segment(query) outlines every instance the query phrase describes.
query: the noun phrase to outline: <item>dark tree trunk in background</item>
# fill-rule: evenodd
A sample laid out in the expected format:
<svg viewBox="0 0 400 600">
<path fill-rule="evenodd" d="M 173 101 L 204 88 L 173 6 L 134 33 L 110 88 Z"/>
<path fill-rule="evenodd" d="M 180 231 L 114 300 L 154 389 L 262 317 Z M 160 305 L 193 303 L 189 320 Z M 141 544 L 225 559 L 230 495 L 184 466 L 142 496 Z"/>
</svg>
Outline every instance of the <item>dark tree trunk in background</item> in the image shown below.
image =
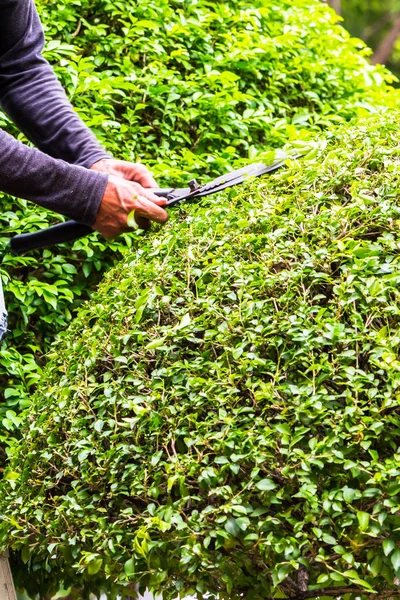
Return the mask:
<svg viewBox="0 0 400 600">
<path fill-rule="evenodd" d="M 340 15 L 341 13 L 341 0 L 327 0 L 328 4 Z"/>
<path fill-rule="evenodd" d="M 395 44 L 397 40 L 400 35 L 400 13 L 398 13 L 394 16 L 393 25 L 388 33 L 379 45 L 371 60 L 371 64 L 386 64 L 390 58 L 392 54 Z"/>
</svg>

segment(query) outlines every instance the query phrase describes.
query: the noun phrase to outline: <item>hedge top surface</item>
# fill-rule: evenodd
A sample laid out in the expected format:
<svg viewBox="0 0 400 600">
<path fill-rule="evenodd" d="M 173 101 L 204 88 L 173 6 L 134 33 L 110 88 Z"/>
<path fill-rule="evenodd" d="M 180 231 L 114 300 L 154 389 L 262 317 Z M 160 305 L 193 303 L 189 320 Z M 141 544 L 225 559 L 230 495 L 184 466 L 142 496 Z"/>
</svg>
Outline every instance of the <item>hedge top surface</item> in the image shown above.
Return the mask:
<svg viewBox="0 0 400 600">
<path fill-rule="evenodd" d="M 94 297 L 53 350 L 39 390 L 23 423 L 22 436 L 0 490 L 1 536 L 4 545 L 19 548 L 32 573 L 19 579 L 32 591 L 40 584 L 41 593 L 62 581 L 82 587 L 79 598 L 106 588 L 114 596 L 135 582 L 173 599 L 179 591 L 217 598 L 264 598 L 279 590 L 290 597 L 306 584 L 311 595 L 320 596 L 335 586 L 352 590 L 352 597 L 391 589 L 400 572 L 399 400 L 400 373 L 399 344 L 400 220 L 398 114 L 390 113 L 341 132 L 317 158 L 295 162 L 274 176 L 182 208 L 162 231 L 141 238 L 141 248 L 110 272 Z"/>
</svg>

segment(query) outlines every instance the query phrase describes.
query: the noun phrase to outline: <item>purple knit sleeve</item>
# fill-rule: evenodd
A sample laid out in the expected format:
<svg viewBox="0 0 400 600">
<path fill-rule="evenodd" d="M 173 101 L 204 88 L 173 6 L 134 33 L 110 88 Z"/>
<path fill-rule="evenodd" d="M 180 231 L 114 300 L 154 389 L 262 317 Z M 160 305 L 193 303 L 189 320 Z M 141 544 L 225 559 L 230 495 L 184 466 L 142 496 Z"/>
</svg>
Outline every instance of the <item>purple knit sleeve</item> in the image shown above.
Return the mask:
<svg viewBox="0 0 400 600">
<path fill-rule="evenodd" d="M 0 191 L 28 200 L 92 227 L 100 202 L 103 197 L 108 180 L 108 176 L 79 166 L 69 164 L 62 160 L 53 158 L 37 149 L 29 147 L 16 140 L 5 132 L 0 130 Z"/>
<path fill-rule="evenodd" d="M 0 0 L 0 105 L 20 129 L 42 152 L 35 151 L 14 141 L 14 153 L 9 151 L 13 142 L 2 132 L 0 136 L 0 189 L 14 195 L 30 199 L 53 210 L 90 225 L 94 222 L 108 178 L 98 173 L 87 171 L 90 166 L 99 160 L 110 157 L 101 147 L 93 134 L 84 124 L 74 111 L 50 66 L 41 55 L 44 42 L 43 32 L 33 0 Z M 39 184 L 39 173 L 42 168 L 43 177 L 50 177 L 51 185 Z M 31 192 L 32 176 L 35 180 L 34 192 Z M 11 173 L 18 173 L 18 179 Z M 23 165 L 30 167 L 24 170 Z"/>
</svg>

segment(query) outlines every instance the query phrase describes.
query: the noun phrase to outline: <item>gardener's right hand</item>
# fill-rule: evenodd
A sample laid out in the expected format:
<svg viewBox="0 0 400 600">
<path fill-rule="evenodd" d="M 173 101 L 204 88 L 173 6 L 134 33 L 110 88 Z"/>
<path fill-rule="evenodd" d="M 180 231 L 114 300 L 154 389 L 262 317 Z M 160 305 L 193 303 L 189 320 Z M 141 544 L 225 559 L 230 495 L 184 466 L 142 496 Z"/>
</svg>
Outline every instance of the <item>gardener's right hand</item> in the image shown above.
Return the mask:
<svg viewBox="0 0 400 600">
<path fill-rule="evenodd" d="M 122 233 L 130 230 L 127 224 L 127 220 L 130 213 L 135 210 L 135 220 L 138 226 L 143 229 L 150 229 L 151 222 L 164 223 L 168 220 L 167 212 L 161 207 L 166 205 L 166 199 L 158 197 L 148 189 L 142 187 L 140 184 L 110 175 L 108 183 L 94 223 L 92 228 L 98 231 L 107 238 L 113 238 Z"/>
</svg>

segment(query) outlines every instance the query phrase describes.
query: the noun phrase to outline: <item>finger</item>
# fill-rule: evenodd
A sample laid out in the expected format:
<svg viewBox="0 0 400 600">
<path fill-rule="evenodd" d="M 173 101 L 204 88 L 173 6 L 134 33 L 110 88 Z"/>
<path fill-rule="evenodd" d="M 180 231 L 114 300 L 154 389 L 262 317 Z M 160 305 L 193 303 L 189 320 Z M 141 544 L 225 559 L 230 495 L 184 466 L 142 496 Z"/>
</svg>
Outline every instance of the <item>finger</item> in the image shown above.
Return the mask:
<svg viewBox="0 0 400 600">
<path fill-rule="evenodd" d="M 134 190 L 135 188 L 134 194 L 145 198 L 153 203 L 157 204 L 159 206 L 164 206 L 168 203 L 167 202 L 166 198 L 163 198 L 158 196 L 153 192 L 149 189 L 147 189 L 136 183 L 132 183 L 132 186 L 135 186 Z"/>
<path fill-rule="evenodd" d="M 142 187 L 147 188 L 157 188 L 158 184 L 157 183 L 148 169 L 148 168 L 141 164 L 127 163 L 127 172 L 128 178 L 132 181 L 139 183 Z"/>
<path fill-rule="evenodd" d="M 142 217 L 146 218 L 154 222 L 164 224 L 168 219 L 168 213 L 164 209 L 153 202 L 142 196 L 139 196 L 136 201 L 134 206 L 135 216 Z"/>
<path fill-rule="evenodd" d="M 144 171 L 139 172 L 135 179 L 137 182 L 145 188 L 155 188 L 159 187 L 156 181 L 150 172 L 145 168 L 144 167 Z"/>
</svg>

